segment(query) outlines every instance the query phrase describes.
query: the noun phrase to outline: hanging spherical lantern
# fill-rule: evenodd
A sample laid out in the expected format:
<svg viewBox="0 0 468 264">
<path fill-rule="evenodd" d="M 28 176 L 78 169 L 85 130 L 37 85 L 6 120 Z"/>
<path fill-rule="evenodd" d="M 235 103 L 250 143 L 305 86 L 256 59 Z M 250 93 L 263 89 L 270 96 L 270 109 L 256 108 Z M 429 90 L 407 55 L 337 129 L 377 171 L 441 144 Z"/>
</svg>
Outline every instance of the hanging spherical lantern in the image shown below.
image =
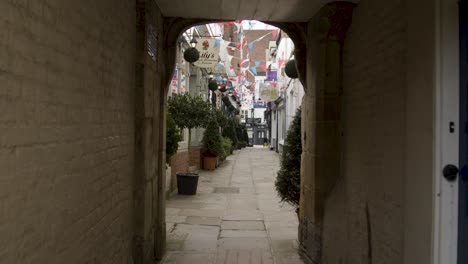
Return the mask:
<svg viewBox="0 0 468 264">
<path fill-rule="evenodd" d="M 298 78 L 298 73 L 295 60 L 290 60 L 285 66 L 285 72 L 288 77 L 294 79 Z"/>
<path fill-rule="evenodd" d="M 214 91 L 216 91 L 218 89 L 218 85 L 217 81 L 213 80 L 210 80 L 208 86 L 209 90 Z"/>
<path fill-rule="evenodd" d="M 184 58 L 187 62 L 192 63 L 197 62 L 200 56 L 200 55 L 199 51 L 195 48 L 193 47 L 189 47 L 191 48 L 186 49 L 184 53 Z"/>
</svg>

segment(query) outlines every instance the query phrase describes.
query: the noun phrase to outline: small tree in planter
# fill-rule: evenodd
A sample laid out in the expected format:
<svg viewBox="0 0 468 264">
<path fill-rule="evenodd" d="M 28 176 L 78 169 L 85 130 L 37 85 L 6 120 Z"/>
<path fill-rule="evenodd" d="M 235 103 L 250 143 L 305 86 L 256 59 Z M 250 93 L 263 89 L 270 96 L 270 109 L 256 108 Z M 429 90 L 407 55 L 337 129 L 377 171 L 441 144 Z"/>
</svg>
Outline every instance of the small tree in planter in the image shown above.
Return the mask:
<svg viewBox="0 0 468 264">
<path fill-rule="evenodd" d="M 188 150 L 190 150 L 191 134 L 192 128 L 205 127 L 207 122 L 207 117 L 210 113 L 210 106 L 201 96 L 192 96 L 187 93 L 185 94 L 176 94 L 168 100 L 168 109 L 176 124 L 181 129 L 188 129 Z M 192 173 L 177 173 L 177 178 L 178 190 L 180 194 L 195 194 L 196 192 L 198 180 L 198 174 Z M 189 163 L 187 163 L 187 172 L 189 172 Z M 189 185 L 185 185 L 186 182 Z"/>
<path fill-rule="evenodd" d="M 296 213 L 299 207 L 300 191 L 300 179 L 301 157 L 302 152 L 301 131 L 301 110 L 298 109 L 288 131 L 281 157 L 281 167 L 277 175 L 277 178 L 275 183 L 276 189 L 282 201 L 284 201 L 296 207 Z"/>
<path fill-rule="evenodd" d="M 230 117 L 232 118 L 229 118 L 227 124 L 223 129 L 222 135 L 223 137 L 227 137 L 231 140 L 234 147 L 237 148 L 238 140 L 235 127 L 236 127 L 236 124 L 234 118 Z"/>
<path fill-rule="evenodd" d="M 209 122 L 204 132 L 202 141 L 202 145 L 203 165 L 204 169 L 213 170 L 216 168 L 216 164 L 217 158 L 224 155 L 223 140 L 221 136 L 220 130 L 219 126 L 214 117 L 212 117 Z"/>
</svg>

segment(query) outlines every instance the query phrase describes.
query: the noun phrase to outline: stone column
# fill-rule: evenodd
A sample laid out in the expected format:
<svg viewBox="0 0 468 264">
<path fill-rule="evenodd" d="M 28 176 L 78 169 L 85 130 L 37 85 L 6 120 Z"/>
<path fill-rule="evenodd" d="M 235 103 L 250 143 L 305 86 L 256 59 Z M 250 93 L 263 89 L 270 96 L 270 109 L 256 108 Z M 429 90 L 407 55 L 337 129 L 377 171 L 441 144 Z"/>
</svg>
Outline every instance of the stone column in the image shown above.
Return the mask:
<svg viewBox="0 0 468 264">
<path fill-rule="evenodd" d="M 343 46 L 346 33 L 350 26 L 354 4 L 347 2 L 333 2 L 324 6 L 309 22 L 307 32 L 307 50 L 305 79 L 306 87 L 302 105 L 302 132 L 303 148 L 301 174 L 301 189 L 299 238 L 302 250 L 312 263 L 320 263 L 322 246 L 321 238 L 323 214 L 323 206 L 328 194 L 334 186 L 340 174 L 341 109 L 343 53 Z"/>
</svg>

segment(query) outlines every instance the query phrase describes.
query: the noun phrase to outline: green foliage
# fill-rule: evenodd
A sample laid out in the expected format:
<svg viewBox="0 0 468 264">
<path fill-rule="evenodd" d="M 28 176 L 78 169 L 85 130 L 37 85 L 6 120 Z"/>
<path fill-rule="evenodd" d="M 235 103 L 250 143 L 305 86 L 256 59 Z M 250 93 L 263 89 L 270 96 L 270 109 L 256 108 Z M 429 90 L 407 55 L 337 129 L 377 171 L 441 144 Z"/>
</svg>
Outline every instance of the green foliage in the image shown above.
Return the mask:
<svg viewBox="0 0 468 264">
<path fill-rule="evenodd" d="M 231 139 L 233 146 L 237 147 L 238 141 L 236 130 L 236 125 L 237 123 L 235 119 L 235 118 L 229 118 L 226 125 L 227 126 L 224 126 L 222 135 L 223 137 L 227 137 L 230 139 Z"/>
<path fill-rule="evenodd" d="M 226 126 L 228 122 L 229 118 L 226 113 L 222 110 L 218 108 L 215 108 L 211 111 L 213 111 L 213 114 L 216 119 L 217 122 L 220 127 L 226 127 Z"/>
<path fill-rule="evenodd" d="M 245 143 L 248 144 L 249 142 L 249 138 L 247 130 L 248 129 L 244 127 L 243 134 L 243 141 L 247 142 Z"/>
<path fill-rule="evenodd" d="M 247 141 L 244 139 L 244 129 L 246 132 L 246 128 L 244 124 L 241 124 L 237 123 L 236 126 L 236 135 L 238 139 L 238 147 L 242 148 L 246 146 L 248 141 L 248 138 Z"/>
<path fill-rule="evenodd" d="M 220 156 L 224 155 L 223 142 L 218 124 L 214 118 L 210 118 L 207 126 L 204 132 L 204 133 L 202 141 L 202 148 L 201 150 L 204 156 L 212 157 L 216 156 Z"/>
<path fill-rule="evenodd" d="M 282 201 L 288 202 L 292 205 L 297 207 L 299 206 L 300 192 L 300 173 L 302 149 L 301 134 L 301 110 L 298 109 L 288 131 L 287 136 L 281 157 L 281 167 L 277 175 L 277 178 L 275 183 L 276 189 Z"/>
<path fill-rule="evenodd" d="M 209 90 L 214 91 L 216 91 L 218 89 L 218 85 L 217 81 L 213 80 L 211 80 L 210 82 L 209 80 L 208 86 Z"/>
<path fill-rule="evenodd" d="M 205 127 L 207 122 L 207 118 L 210 114 L 210 104 L 204 100 L 201 96 L 192 96 L 187 93 L 183 94 L 176 94 L 168 100 L 168 109 L 174 119 L 177 126 L 181 129 L 189 128 L 188 129 L 201 127 Z"/>
<path fill-rule="evenodd" d="M 223 137 L 223 147 L 224 151 L 223 155 L 220 156 L 220 158 L 223 162 L 225 160 L 227 156 L 229 156 L 232 152 L 233 148 L 231 139 L 227 138 L 228 137 Z"/>
<path fill-rule="evenodd" d="M 166 134 L 166 159 L 167 163 L 170 159 L 170 157 L 174 155 L 177 151 L 179 146 L 178 143 L 182 140 L 182 136 L 179 129 L 178 129 L 174 120 L 172 117 L 172 115 L 168 112 L 166 116 L 166 125 L 167 129 Z"/>
</svg>

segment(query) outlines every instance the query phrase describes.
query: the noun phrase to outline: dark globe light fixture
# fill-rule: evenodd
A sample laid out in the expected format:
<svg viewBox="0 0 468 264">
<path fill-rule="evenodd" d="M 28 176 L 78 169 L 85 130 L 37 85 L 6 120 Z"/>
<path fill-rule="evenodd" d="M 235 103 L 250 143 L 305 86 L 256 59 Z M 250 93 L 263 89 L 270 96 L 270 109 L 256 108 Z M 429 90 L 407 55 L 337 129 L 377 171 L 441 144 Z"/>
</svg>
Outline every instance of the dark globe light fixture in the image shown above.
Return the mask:
<svg viewBox="0 0 468 264">
<path fill-rule="evenodd" d="M 288 77 L 294 79 L 298 78 L 298 73 L 295 60 L 291 60 L 286 64 L 285 68 L 285 72 Z"/>
</svg>

